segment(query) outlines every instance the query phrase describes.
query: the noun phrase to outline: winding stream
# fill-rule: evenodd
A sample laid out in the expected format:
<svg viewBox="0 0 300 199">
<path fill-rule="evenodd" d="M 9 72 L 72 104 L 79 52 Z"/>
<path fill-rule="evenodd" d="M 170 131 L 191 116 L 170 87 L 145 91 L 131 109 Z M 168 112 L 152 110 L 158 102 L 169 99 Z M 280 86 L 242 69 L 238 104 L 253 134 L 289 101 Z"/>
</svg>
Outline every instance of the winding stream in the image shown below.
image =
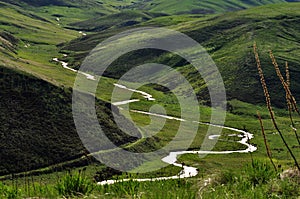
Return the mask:
<svg viewBox="0 0 300 199">
<path fill-rule="evenodd" d="M 98 185 L 112 184 L 124 181 L 129 181 L 131 180 L 140 182 L 149 181 L 168 180 L 172 179 L 187 178 L 197 176 L 198 172 L 197 168 L 177 163 L 177 156 L 185 154 L 222 154 L 243 153 L 256 152 L 257 148 L 247 142 L 255 137 L 250 133 L 243 130 L 238 129 L 230 127 L 223 126 L 195 121 L 191 121 L 198 123 L 202 125 L 207 125 L 230 130 L 237 133 L 233 134 L 227 135 L 231 137 L 236 136 L 242 139 L 238 142 L 248 147 L 244 150 L 240 150 L 230 151 L 232 150 L 224 151 L 205 151 L 201 150 L 195 151 L 182 151 L 170 152 L 170 154 L 162 159 L 162 161 L 168 164 L 183 168 L 177 176 L 151 178 L 137 179 L 133 179 L 113 180 L 109 180 L 98 182 Z M 129 110 L 132 112 L 159 117 L 167 119 L 180 121 L 187 122 L 187 120 L 180 118 L 155 113 L 147 112 L 136 110 Z M 117 87 L 142 94 L 146 99 L 151 100 L 155 100 L 151 95 L 145 92 L 128 88 L 125 86 L 119 84 L 115 84 Z M 113 103 L 116 106 L 135 102 L 140 100 L 136 99 L 127 100 L 126 101 Z M 208 139 L 218 139 L 220 135 L 211 135 Z"/>
<path fill-rule="evenodd" d="M 182 169 L 179 174 L 175 176 L 165 177 L 150 178 L 140 179 L 134 179 L 112 180 L 108 180 L 96 183 L 99 185 L 112 184 L 122 181 L 130 181 L 130 180 L 142 182 L 147 181 L 168 180 L 172 179 L 187 178 L 197 176 L 198 172 L 197 168 L 177 163 L 177 156 L 185 154 L 220 154 L 243 153 L 247 153 L 256 151 L 257 149 L 256 147 L 248 143 L 249 140 L 253 139 L 254 135 L 250 133 L 243 130 L 237 129 L 235 128 L 206 123 L 195 121 L 191 121 L 203 125 L 212 126 L 216 127 L 230 130 L 237 133 L 235 134 L 227 135 L 231 137 L 236 136 L 242 139 L 238 142 L 248 147 L 244 150 L 239 150 L 231 151 L 233 150 L 223 151 L 205 151 L 201 150 L 195 151 L 182 151 L 170 152 L 170 154 L 162 159 L 162 161 L 168 164 L 173 165 L 177 167 L 181 167 Z M 187 120 L 180 118 L 155 113 L 147 112 L 136 110 L 129 110 L 132 112 L 159 117 L 167 119 L 180 121 L 183 122 L 187 122 Z M 95 76 L 79 71 L 69 67 L 67 62 L 60 61 L 58 58 L 53 58 L 53 61 L 60 63 L 63 67 L 74 72 L 77 72 L 83 75 L 88 79 L 92 80 L 96 80 Z M 141 94 L 144 98 L 150 101 L 154 101 L 155 100 L 152 95 L 147 93 L 143 91 L 132 89 L 120 84 L 114 84 L 116 87 Z M 113 105 L 118 106 L 136 102 L 141 100 L 137 99 L 130 99 L 132 100 L 127 100 L 119 102 L 112 103 Z M 208 139 L 218 139 L 220 135 L 210 135 Z"/>
<path fill-rule="evenodd" d="M 77 73 L 77 72 L 85 76 L 87 77 L 85 78 L 92 80 L 96 80 L 95 76 L 89 74 L 81 71 L 76 70 L 70 67 L 68 67 L 68 63 L 60 60 L 57 58 L 53 58 L 52 60 L 59 63 L 63 66 L 63 68 L 70 70 Z M 65 57 L 67 56 L 65 55 L 64 55 Z"/>
</svg>

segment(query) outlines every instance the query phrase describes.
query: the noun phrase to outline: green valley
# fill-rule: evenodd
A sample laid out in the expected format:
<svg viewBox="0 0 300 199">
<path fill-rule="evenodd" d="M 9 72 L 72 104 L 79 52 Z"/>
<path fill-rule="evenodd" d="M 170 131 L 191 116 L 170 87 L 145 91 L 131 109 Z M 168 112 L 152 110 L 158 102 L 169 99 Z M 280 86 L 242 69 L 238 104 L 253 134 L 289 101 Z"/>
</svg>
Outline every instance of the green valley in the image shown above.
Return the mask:
<svg viewBox="0 0 300 199">
<path fill-rule="evenodd" d="M 300 159 L 300 142 L 297 138 L 300 121 L 295 101 L 300 99 L 300 58 L 300 4 L 297 0 L 227 1 L 197 0 L 170 1 L 164 0 L 39 0 L 1 0 L 0 5 L 0 157 L 0 198 L 9 199 L 18 198 L 192 198 L 298 198 L 300 194 L 300 171 L 296 168 Z M 85 59 L 98 44 L 113 36 L 126 31 L 148 27 L 161 27 L 181 32 L 201 44 L 213 60 L 223 79 L 227 98 L 225 122 L 212 120 L 212 114 L 221 112 L 218 106 L 211 107 L 210 91 L 204 79 L 187 60 L 174 53 L 151 48 L 136 50 L 124 54 L 114 61 L 99 78 L 96 72 L 80 71 Z M 192 95 L 183 83 L 174 84 L 173 90 L 163 85 L 151 83 L 140 86 L 139 78 L 119 81 L 122 76 L 135 67 L 149 63 L 165 64 L 184 77 L 193 90 L 197 107 L 179 103 L 182 98 L 189 99 Z M 88 121 L 77 122 L 76 117 L 87 119 L 92 118 L 94 112 L 85 107 L 91 106 L 95 109 L 96 121 L 100 124 L 104 134 L 113 144 L 103 142 L 97 127 Z M 283 77 L 282 82 L 269 54 L 270 49 L 275 56 Z M 262 89 L 262 76 L 257 70 L 261 66 L 269 93 Z M 131 36 L 119 41 L 118 45 L 131 46 Z M 152 78 L 158 78 L 160 82 L 165 82 L 164 74 L 154 72 Z M 253 43 L 257 44 L 260 63 L 253 51 Z M 94 83 L 100 78 L 95 94 L 91 94 Z M 130 171 L 119 171 L 120 165 L 126 165 Z M 148 36 L 142 35 L 133 42 L 141 42 Z M 212 143 L 214 147 L 207 152 L 205 146 Z M 86 130 L 84 134 L 79 133 L 79 124 Z M 85 84 L 79 85 L 78 77 L 85 79 Z M 79 100 L 80 109 L 77 113 L 75 100 Z M 94 58 L 98 64 L 107 62 Z M 81 89 L 86 90 L 79 95 L 74 95 Z M 177 137 L 179 130 L 185 136 Z M 193 117 L 199 114 L 200 118 L 195 121 Z M 111 49 L 112 53 L 119 53 L 117 49 Z M 192 139 L 188 147 L 183 146 Z M 161 35 L 167 38 L 173 35 Z M 150 153 L 159 151 L 159 155 Z M 290 89 L 292 96 L 285 89 Z M 112 159 L 113 164 L 106 163 Z M 131 154 L 142 154 L 139 157 Z M 270 102 L 272 107 L 266 107 Z"/>
</svg>

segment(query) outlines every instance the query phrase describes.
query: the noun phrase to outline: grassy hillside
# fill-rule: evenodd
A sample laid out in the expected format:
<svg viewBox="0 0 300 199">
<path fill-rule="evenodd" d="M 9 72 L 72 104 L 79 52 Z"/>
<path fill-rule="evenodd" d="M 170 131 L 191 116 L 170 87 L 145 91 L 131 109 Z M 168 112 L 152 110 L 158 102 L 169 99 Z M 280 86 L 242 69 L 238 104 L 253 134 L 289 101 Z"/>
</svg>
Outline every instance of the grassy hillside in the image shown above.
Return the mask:
<svg viewBox="0 0 300 199">
<path fill-rule="evenodd" d="M 2 65 L 13 68 L 17 68 L 27 72 L 54 84 L 59 85 L 72 86 L 75 76 L 72 72 L 64 70 L 63 68 L 51 62 L 52 59 L 59 56 L 59 49 L 56 45 L 63 43 L 82 36 L 79 32 L 66 29 L 56 23 L 57 21 L 47 18 L 28 10 L 24 10 L 20 7 L 0 2 L 0 18 L 1 38 L 0 43 L 2 48 L 0 51 L 0 58 Z"/>
<path fill-rule="evenodd" d="M 242 11 L 218 15 L 203 15 L 203 13 L 219 13 L 258 5 L 257 1 L 221 1 L 217 4 L 212 1 L 173 1 L 130 1 L 91 0 L 73 1 L 64 0 L 48 1 L 4 1 L 12 4 L 0 2 L 0 119 L 1 123 L 0 128 L 0 176 L 27 170 L 38 169 L 29 174 L 40 174 L 44 172 L 62 170 L 71 165 L 77 167 L 87 163 L 82 156 L 88 154 L 77 135 L 71 112 L 71 91 L 76 73 L 65 69 L 59 64 L 52 61 L 54 57 L 70 62 L 71 67 L 78 68 L 85 55 L 102 40 L 129 28 L 145 26 L 162 26 L 178 30 L 190 36 L 203 45 L 215 60 L 223 76 L 230 101 L 225 126 L 248 130 L 255 136 L 251 143 L 259 148 L 252 154 L 231 154 L 209 155 L 201 159 L 195 154 L 180 155 L 179 162 L 198 168 L 199 174 L 195 178 L 153 182 L 124 182 L 110 186 L 94 186 L 81 178 L 84 186 L 90 186 L 92 193 L 88 198 L 220 198 L 228 196 L 232 198 L 262 198 L 275 197 L 290 198 L 299 196 L 299 183 L 290 180 L 281 181 L 266 164 L 266 153 L 256 114 L 256 109 L 261 112 L 274 161 L 280 169 L 293 168 L 294 164 L 271 124 L 267 109 L 256 104 L 264 101 L 252 51 L 252 44 L 256 40 L 261 53 L 262 63 L 271 92 L 272 99 L 277 106 L 284 106 L 284 93 L 271 65 L 267 51 L 272 48 L 281 65 L 287 59 L 290 63 L 293 90 L 299 100 L 299 57 L 300 3 L 269 5 Z M 180 124 L 178 120 L 167 120 L 162 129 L 156 132 L 156 128 L 140 132 L 121 114 L 117 114 L 120 119 L 130 127 L 132 132 L 144 134 L 153 133 L 153 137 L 137 140 L 121 131 L 115 124 L 110 104 L 105 102 L 110 100 L 115 76 L 119 77 L 133 66 L 147 62 L 163 63 L 174 67 L 188 78 L 201 100 L 208 100 L 207 90 L 201 77 L 195 74 L 187 62 L 178 56 L 161 51 L 147 49 L 129 53 L 114 62 L 101 80 L 96 96 L 100 98 L 96 103 L 98 119 L 109 138 L 129 151 L 138 153 L 157 150 L 173 140 Z M 67 197 L 56 188 L 63 183 L 66 178 L 77 176 L 69 173 L 65 178 L 60 178 L 68 172 L 63 171 L 39 176 L 28 177 L 26 173 L 12 176 L 12 181 L 8 180 L 0 184 L 0 198 L 50 198 Z M 149 85 L 138 88 L 153 95 L 156 101 L 147 101 L 136 93 L 132 96 L 142 100 L 129 105 L 131 109 L 148 111 L 153 104 L 158 104 L 165 108 L 168 115 L 180 117 L 181 113 L 175 96 L 165 88 L 157 85 Z M 300 154 L 300 148 L 290 127 L 288 113 L 283 109 L 274 109 L 278 124 L 297 158 Z M 87 175 L 90 180 L 101 180 L 113 177 L 118 178 L 128 178 L 127 172 L 120 176 L 113 176 L 112 169 L 106 169 L 99 163 L 88 165 L 78 175 Z M 214 150 L 236 150 L 245 148 L 232 133 L 237 133 L 230 130 L 223 130 L 222 135 Z M 149 178 L 179 174 L 180 167 L 169 166 L 155 172 L 128 176 L 135 178 Z M 208 125 L 199 125 L 198 132 L 189 149 L 198 150 L 207 132 Z M 135 123 L 141 126 L 147 126 L 153 118 L 133 111 L 130 116 Z M 200 105 L 201 121 L 210 122 L 211 108 Z M 252 158 L 260 160 L 257 169 L 253 166 L 242 167 L 251 164 Z M 175 15 L 158 14 L 155 12 L 178 13 L 199 13 L 197 14 Z M 81 35 L 79 30 L 100 32 Z M 257 183 L 257 172 L 265 181 Z M 176 140 L 175 146 L 181 146 L 182 140 Z M 296 115 L 295 126 L 299 126 L 299 119 Z M 192 130 L 188 127 L 184 129 L 188 134 Z M 273 3 L 276 1 L 259 1 L 263 3 Z M 204 185 L 211 178 L 213 183 Z M 234 172 L 226 172 L 229 167 Z M 193 112 L 195 107 L 189 107 Z M 120 93 L 127 92 L 121 89 Z M 21 175 L 26 177 L 18 179 Z M 122 9 L 134 9 L 130 11 Z"/>
<path fill-rule="evenodd" d="M 121 11 L 128 11 L 132 10 L 139 11 L 143 11 L 173 15 L 174 14 L 206 14 L 223 13 L 225 12 L 239 10 L 261 5 L 288 2 L 293 2 L 298 0 L 274 0 L 252 1 L 253 0 L 245 1 L 240 0 L 228 1 L 222 1 L 204 0 L 206 1 L 193 0 L 177 1 L 173 0 L 169 1 L 157 0 L 152 0 L 148 1 L 142 0 L 126 0 L 122 1 L 116 0 L 82 0 L 78 1 L 66 0 L 53 0 L 55 1 L 45 0 L 41 1 L 37 0 L 32 1 L 32 0 L 4 0 L 0 1 L 3 2 L 19 6 L 24 10 L 29 10 L 47 18 L 55 20 L 59 19 L 59 24 L 66 25 L 70 23 L 82 21 L 96 17 L 119 13 Z M 122 22 L 125 22 L 123 18 Z"/>
<path fill-rule="evenodd" d="M 76 132 L 72 114 L 71 103 L 72 105 L 71 94 L 71 90 L 63 87 L 57 87 L 30 75 L 2 67 L 0 69 L 0 92 L 1 106 L 0 118 L 2 125 L 0 126 L 1 148 L 0 159 L 1 157 L 0 170 L 0 175 L 16 172 L 30 170 L 77 158 L 87 153 L 83 146 Z M 97 100 L 96 107 L 98 118 L 103 130 L 112 141 L 117 145 L 128 144 L 136 139 L 124 133 L 116 126 L 110 109 L 110 105 Z M 119 119 L 130 125 L 120 114 Z M 137 132 L 134 126 L 131 126 L 132 132 Z"/>
<path fill-rule="evenodd" d="M 234 98 L 253 103 L 261 102 L 263 98 L 262 93 L 258 88 L 260 88 L 252 51 L 253 42 L 257 42 L 262 60 L 263 69 L 266 74 L 267 82 L 270 88 L 273 97 L 274 104 L 280 105 L 279 101 L 284 102 L 284 93 L 283 89 L 280 89 L 280 84 L 275 73 L 269 57 L 268 51 L 272 49 L 281 66 L 284 71 L 284 62 L 288 61 L 290 66 L 292 81 L 292 89 L 298 99 L 299 97 L 299 82 L 297 78 L 300 72 L 299 47 L 300 36 L 299 32 L 300 28 L 299 24 L 300 16 L 300 3 L 295 4 L 287 4 L 269 5 L 251 9 L 235 13 L 231 13 L 215 18 L 207 23 L 201 21 L 184 25 L 178 29 L 183 31 L 206 47 L 219 68 L 223 77 L 227 89 L 227 93 L 230 98 Z"/>
<path fill-rule="evenodd" d="M 5 5 L 12 6 L 16 9 L 22 10 L 22 13 L 25 13 L 29 11 L 37 16 L 37 15 L 52 21 L 62 26 L 66 26 L 67 24 L 81 21 L 86 20 L 92 18 L 96 16 L 103 16 L 105 15 L 119 12 L 123 6 L 130 4 L 131 1 L 107 1 L 107 2 L 92 0 L 82 0 L 78 1 L 66 0 L 56 0 L 52 1 L 44 0 L 43 1 L 37 0 L 33 1 L 29 0 L 19 0 L 15 1 L 9 0 L 0 1 L 1 5 Z"/>
<path fill-rule="evenodd" d="M 168 16 L 158 17 L 138 25 L 139 26 L 166 26 L 182 32 L 193 38 L 205 47 L 216 63 L 221 73 L 225 83 L 227 94 L 230 99 L 234 98 L 251 103 L 258 103 L 263 102 L 264 98 L 259 83 L 259 79 L 253 54 L 252 45 L 256 41 L 261 53 L 262 62 L 274 101 L 277 106 L 284 106 L 284 99 L 284 90 L 279 88 L 280 83 L 276 76 L 269 58 L 268 51 L 273 50 L 282 68 L 285 61 L 289 61 L 292 79 L 292 89 L 299 99 L 299 81 L 296 77 L 300 75 L 299 47 L 300 35 L 299 36 L 300 3 L 293 3 L 289 4 L 282 4 L 268 5 L 247 10 L 215 16 L 208 16 L 204 17 L 195 15 L 193 19 L 191 16 Z M 176 67 L 184 74 L 186 74 L 198 93 L 198 95 L 207 99 L 206 89 L 200 89 L 203 84 L 201 77 L 190 75 L 192 71 L 185 61 L 174 55 L 168 55 L 160 51 L 154 50 L 139 50 L 123 56 L 114 62 L 105 75 L 113 77 L 118 77 L 131 67 L 144 63 L 150 62 L 163 63 Z M 84 38 L 74 40 L 64 47 L 64 50 L 73 51 L 74 57 L 78 64 L 87 53 L 100 42 L 106 38 L 124 30 L 125 26 L 121 28 L 115 27 L 108 30 L 102 31 Z"/>
<path fill-rule="evenodd" d="M 53 57 L 59 57 L 59 49 L 57 45 L 82 36 L 79 32 L 66 29 L 60 24 L 59 25 L 54 16 L 48 18 L 48 14 L 43 15 L 39 12 L 30 11 L 30 6 L 26 11 L 18 6 L 0 2 L 0 57 L 1 63 L 0 76 L 1 116 L 0 134 L 3 141 L 1 145 L 0 160 L 0 175 L 35 169 L 81 157 L 86 152 L 76 132 L 73 120 L 71 106 L 71 90 L 76 74 L 63 68 L 59 64 L 52 62 Z M 109 137 L 119 145 L 136 140 L 126 135 L 118 129 L 113 120 L 109 104 L 99 101 L 97 110 L 100 122 L 104 125 Z M 57 9 L 51 6 L 47 7 L 44 6 L 40 9 Z M 74 20 L 71 15 L 67 15 L 72 22 Z M 133 125 L 131 130 L 136 131 Z M 120 116 L 121 120 L 125 118 Z"/>
</svg>

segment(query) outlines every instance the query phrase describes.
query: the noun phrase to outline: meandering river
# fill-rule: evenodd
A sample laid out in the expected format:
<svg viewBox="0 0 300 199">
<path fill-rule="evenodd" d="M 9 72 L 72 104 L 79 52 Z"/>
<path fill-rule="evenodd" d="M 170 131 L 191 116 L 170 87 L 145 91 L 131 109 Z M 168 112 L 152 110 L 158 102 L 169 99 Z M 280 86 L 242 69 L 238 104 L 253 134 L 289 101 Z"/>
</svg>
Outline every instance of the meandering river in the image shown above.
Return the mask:
<svg viewBox="0 0 300 199">
<path fill-rule="evenodd" d="M 170 152 L 170 154 L 162 159 L 162 161 L 168 164 L 178 167 L 182 168 L 179 174 L 174 176 L 164 177 L 137 179 L 110 180 L 98 182 L 99 185 L 112 184 L 122 181 L 128 181 L 130 180 L 142 182 L 145 181 L 152 181 L 163 180 L 187 178 L 197 176 L 198 172 L 197 168 L 177 163 L 177 156 L 185 154 L 213 154 L 217 155 L 220 154 L 243 153 L 247 153 L 256 151 L 257 149 L 256 147 L 248 143 L 249 140 L 253 139 L 253 134 L 240 129 L 212 124 L 195 121 L 189 121 L 192 122 L 196 122 L 202 125 L 214 126 L 220 128 L 231 130 L 235 133 L 228 136 L 235 136 L 241 138 L 241 141 L 236 141 L 248 147 L 243 150 L 238 150 L 232 151 L 234 150 L 218 151 L 204 151 L 200 150 L 188 151 L 182 151 Z M 159 117 L 171 120 L 175 120 L 183 122 L 187 122 L 188 121 L 182 118 L 172 117 L 171 116 L 154 113 L 136 110 L 129 110 L 132 112 L 148 115 Z M 120 84 L 114 84 L 116 87 L 141 94 L 144 98 L 150 101 L 154 101 L 155 100 L 152 95 L 147 93 L 143 91 L 132 89 Z M 62 64 L 61 65 L 65 68 L 74 72 L 78 72 L 84 75 L 88 79 L 93 80 L 97 80 L 94 76 L 87 73 L 81 72 L 69 67 L 67 62 L 60 61 L 57 57 L 52 60 Z M 113 105 L 118 106 L 136 102 L 141 100 L 138 99 L 127 100 L 113 103 Z M 211 135 L 208 139 L 218 139 L 220 135 Z"/>
<path fill-rule="evenodd" d="M 220 151 L 204 151 L 200 150 L 192 151 L 180 151 L 172 152 L 167 156 L 162 159 L 163 162 L 182 168 L 179 174 L 174 176 L 164 177 L 137 179 L 131 179 L 113 180 L 109 180 L 98 182 L 99 185 L 112 184 L 122 181 L 130 181 L 130 180 L 142 182 L 147 181 L 168 180 L 172 179 L 187 178 L 197 176 L 198 172 L 197 168 L 177 163 L 177 158 L 179 155 L 188 154 L 220 154 L 243 153 L 247 153 L 256 151 L 257 149 L 256 147 L 248 143 L 249 140 L 253 139 L 254 135 L 244 130 L 223 126 L 207 123 L 200 122 L 196 121 L 191 122 L 196 122 L 202 125 L 214 126 L 220 128 L 227 129 L 236 133 L 234 134 L 227 135 L 232 137 L 235 136 L 241 138 L 241 141 L 236 141 L 248 147 L 243 150 L 238 150 L 232 151 L 234 150 Z M 129 110 L 132 112 L 148 115 L 159 117 L 167 119 L 180 121 L 183 122 L 187 122 L 187 120 L 180 118 L 154 113 L 136 110 Z M 151 100 L 155 100 L 151 95 L 145 92 L 128 88 L 125 86 L 119 84 L 115 84 L 117 87 L 142 94 L 146 99 Z M 136 99 L 131 99 L 133 100 L 128 100 L 120 102 L 112 103 L 117 106 L 136 102 L 140 100 Z M 220 135 L 211 135 L 208 139 L 218 139 Z"/>
</svg>

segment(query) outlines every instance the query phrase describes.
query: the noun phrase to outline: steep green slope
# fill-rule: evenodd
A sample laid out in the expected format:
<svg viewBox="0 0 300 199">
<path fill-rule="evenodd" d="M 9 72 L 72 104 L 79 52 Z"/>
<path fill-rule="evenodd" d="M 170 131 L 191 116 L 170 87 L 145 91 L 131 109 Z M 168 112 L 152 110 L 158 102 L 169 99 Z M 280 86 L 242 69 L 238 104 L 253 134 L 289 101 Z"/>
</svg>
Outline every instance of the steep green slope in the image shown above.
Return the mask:
<svg viewBox="0 0 300 199">
<path fill-rule="evenodd" d="M 299 24 L 300 16 L 300 3 L 292 3 L 290 4 L 282 4 L 268 5 L 238 12 L 228 13 L 223 15 L 200 18 L 195 17 L 192 21 L 189 17 L 183 18 L 187 21 L 178 23 L 174 16 L 159 17 L 148 21 L 141 25 L 145 26 L 158 24 L 160 26 L 166 25 L 187 34 L 204 46 L 209 52 L 219 68 L 224 80 L 227 92 L 229 98 L 233 98 L 252 103 L 264 102 L 263 94 L 261 91 L 255 62 L 252 50 L 252 46 L 255 40 L 261 51 L 262 64 L 266 74 L 267 82 L 270 87 L 274 102 L 278 106 L 284 106 L 284 97 L 278 98 L 284 94 L 284 90 L 280 89 L 280 83 L 275 73 L 268 55 L 268 50 L 273 50 L 281 66 L 283 66 L 285 61 L 289 61 L 292 79 L 292 89 L 299 99 L 299 86 L 300 82 L 296 77 L 300 74 L 299 46 L 300 36 L 299 32 L 300 28 Z M 198 97 L 208 100 L 207 90 L 203 86 L 203 81 L 200 76 L 195 76 L 186 62 L 175 56 L 167 55 L 159 51 L 151 50 L 139 50 L 122 57 L 113 63 L 111 68 L 107 71 L 107 75 L 113 77 L 120 77 L 120 75 L 133 66 L 149 62 L 155 62 L 167 64 L 176 67 L 188 77 L 198 93 Z M 77 61 L 81 59 L 96 45 L 104 39 L 121 31 L 125 28 L 116 28 L 109 30 L 100 32 L 90 36 L 72 41 L 68 45 L 64 47 L 64 50 L 73 50 Z"/>
<path fill-rule="evenodd" d="M 1 145 L 0 158 L 0 175 L 34 169 L 61 162 L 74 159 L 88 153 L 84 148 L 76 132 L 72 115 L 71 102 L 71 89 L 54 86 L 42 80 L 36 78 L 30 75 L 2 67 L 0 67 L 0 119 L 1 123 L 0 128 Z M 96 110 L 99 122 L 103 130 L 110 139 L 117 145 L 127 144 L 134 141 L 136 138 L 131 137 L 120 130 L 115 123 L 110 109 L 110 105 L 98 100 L 96 103 Z M 123 116 L 119 115 L 118 119 L 128 124 L 132 132 L 138 132 L 134 126 L 126 120 Z M 101 148 L 106 146 L 97 146 Z"/>
</svg>

